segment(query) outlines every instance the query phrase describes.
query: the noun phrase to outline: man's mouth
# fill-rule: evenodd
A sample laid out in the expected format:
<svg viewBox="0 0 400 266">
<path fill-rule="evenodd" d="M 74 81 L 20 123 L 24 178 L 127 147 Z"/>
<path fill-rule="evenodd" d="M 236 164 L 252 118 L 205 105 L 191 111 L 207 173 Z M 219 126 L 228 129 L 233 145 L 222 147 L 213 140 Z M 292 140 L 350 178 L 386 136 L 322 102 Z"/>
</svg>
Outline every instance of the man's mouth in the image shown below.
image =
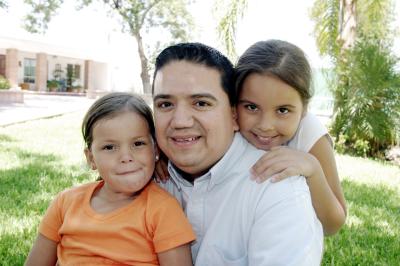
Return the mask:
<svg viewBox="0 0 400 266">
<path fill-rule="evenodd" d="M 189 137 L 171 137 L 171 138 L 176 144 L 181 145 L 188 145 L 193 144 L 199 140 L 200 138 L 200 136 L 193 136 Z"/>
</svg>

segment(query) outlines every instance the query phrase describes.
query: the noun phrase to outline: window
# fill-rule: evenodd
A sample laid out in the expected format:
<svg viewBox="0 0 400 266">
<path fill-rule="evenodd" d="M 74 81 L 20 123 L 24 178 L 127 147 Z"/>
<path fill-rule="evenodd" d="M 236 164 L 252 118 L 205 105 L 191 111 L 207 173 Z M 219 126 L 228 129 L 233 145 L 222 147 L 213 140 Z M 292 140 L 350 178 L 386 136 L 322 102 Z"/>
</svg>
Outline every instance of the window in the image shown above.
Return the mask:
<svg viewBox="0 0 400 266">
<path fill-rule="evenodd" d="M 81 66 L 79 65 L 74 65 L 74 75 L 76 79 L 80 79 L 81 77 L 80 78 Z"/>
<path fill-rule="evenodd" d="M 81 66 L 77 64 L 67 64 L 67 87 L 77 86 L 76 82 L 80 82 L 79 81 L 81 77 L 80 71 L 81 73 Z"/>
<path fill-rule="evenodd" d="M 36 64 L 36 60 L 34 59 L 25 58 L 24 61 L 24 83 L 35 83 L 35 74 Z"/>
</svg>

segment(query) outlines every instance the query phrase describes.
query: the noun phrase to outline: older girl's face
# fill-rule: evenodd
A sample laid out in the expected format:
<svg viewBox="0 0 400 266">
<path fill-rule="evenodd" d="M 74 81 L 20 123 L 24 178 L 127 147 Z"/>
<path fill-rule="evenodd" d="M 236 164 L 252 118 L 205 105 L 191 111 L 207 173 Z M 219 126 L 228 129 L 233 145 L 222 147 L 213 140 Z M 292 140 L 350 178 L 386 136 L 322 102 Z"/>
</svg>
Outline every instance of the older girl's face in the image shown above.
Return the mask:
<svg viewBox="0 0 400 266">
<path fill-rule="evenodd" d="M 242 135 L 253 145 L 258 148 L 264 150 L 268 150 L 276 146 L 285 145 L 295 134 L 304 113 L 304 107 L 300 95 L 296 90 L 279 79 L 271 75 L 252 73 L 244 81 L 237 108 L 238 122 Z"/>
</svg>

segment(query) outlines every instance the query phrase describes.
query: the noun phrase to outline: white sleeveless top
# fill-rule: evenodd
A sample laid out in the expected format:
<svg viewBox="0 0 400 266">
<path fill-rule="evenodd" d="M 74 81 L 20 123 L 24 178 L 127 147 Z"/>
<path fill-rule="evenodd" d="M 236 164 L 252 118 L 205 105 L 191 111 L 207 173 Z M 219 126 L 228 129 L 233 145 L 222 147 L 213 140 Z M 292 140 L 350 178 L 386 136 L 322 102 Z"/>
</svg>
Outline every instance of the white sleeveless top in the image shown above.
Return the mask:
<svg viewBox="0 0 400 266">
<path fill-rule="evenodd" d="M 307 112 L 300 122 L 298 129 L 294 136 L 287 144 L 288 147 L 302 151 L 309 152 L 313 146 L 321 137 L 326 135 L 328 138 L 330 143 L 333 144 L 332 140 L 329 134 L 327 129 L 318 118 L 317 116 L 311 113 Z"/>
</svg>

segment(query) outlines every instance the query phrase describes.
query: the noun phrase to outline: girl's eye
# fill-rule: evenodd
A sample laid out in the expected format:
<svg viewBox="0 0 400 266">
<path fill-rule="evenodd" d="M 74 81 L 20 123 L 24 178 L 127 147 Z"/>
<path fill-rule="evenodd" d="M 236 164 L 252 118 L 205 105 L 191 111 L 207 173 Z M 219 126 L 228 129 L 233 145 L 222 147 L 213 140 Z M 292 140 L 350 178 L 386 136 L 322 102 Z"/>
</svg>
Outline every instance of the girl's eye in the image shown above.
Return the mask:
<svg viewBox="0 0 400 266">
<path fill-rule="evenodd" d="M 258 110 L 258 107 L 254 104 L 246 104 L 245 107 L 246 109 L 253 112 Z"/>
<path fill-rule="evenodd" d="M 115 148 L 114 145 L 108 144 L 110 145 L 105 145 L 103 148 L 103 150 L 113 150 Z"/>
<path fill-rule="evenodd" d="M 135 141 L 133 145 L 135 147 L 139 147 L 147 144 L 143 141 Z"/>
<path fill-rule="evenodd" d="M 277 112 L 280 114 L 285 114 L 289 113 L 289 109 L 282 107 L 280 108 L 278 108 Z"/>
</svg>

